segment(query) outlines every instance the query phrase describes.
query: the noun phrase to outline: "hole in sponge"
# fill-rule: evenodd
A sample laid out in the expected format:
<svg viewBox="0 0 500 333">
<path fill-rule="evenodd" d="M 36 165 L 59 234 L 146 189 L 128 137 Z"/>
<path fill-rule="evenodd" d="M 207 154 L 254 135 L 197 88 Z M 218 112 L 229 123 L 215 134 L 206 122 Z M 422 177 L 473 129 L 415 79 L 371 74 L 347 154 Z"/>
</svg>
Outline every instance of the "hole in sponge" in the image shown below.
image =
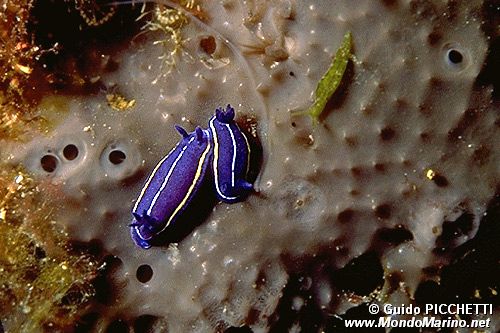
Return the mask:
<svg viewBox="0 0 500 333">
<path fill-rule="evenodd" d="M 447 54 L 448 59 L 450 62 L 451 63 L 456 65 L 461 63 L 463 60 L 463 56 L 461 52 L 455 49 L 450 49 Z"/>
<path fill-rule="evenodd" d="M 72 160 L 76 159 L 78 157 L 79 151 L 77 147 L 73 144 L 69 144 L 65 146 L 63 150 L 63 155 L 66 159 L 71 161 Z"/>
<path fill-rule="evenodd" d="M 109 324 L 109 325 L 106 330 L 106 333 L 126 333 L 130 332 L 128 325 L 122 320 L 120 319 L 118 319 Z"/>
<path fill-rule="evenodd" d="M 469 63 L 468 59 L 471 57 L 468 54 L 467 50 L 463 49 L 461 46 L 456 43 L 448 43 L 443 46 L 443 51 L 442 55 L 444 64 L 448 70 L 457 71 L 459 72 L 466 68 Z"/>
<path fill-rule="evenodd" d="M 158 319 L 156 316 L 150 315 L 141 315 L 134 320 L 134 325 L 133 323 L 134 331 L 136 333 L 150 333 L 155 332 L 154 327 Z"/>
<path fill-rule="evenodd" d="M 136 274 L 137 280 L 141 282 L 142 283 L 146 283 L 151 280 L 151 279 L 153 275 L 153 270 L 150 265 L 144 264 L 140 266 L 139 266 L 136 272 Z"/>
<path fill-rule="evenodd" d="M 111 163 L 117 165 L 122 163 L 126 158 L 126 157 L 125 153 L 119 150 L 112 150 L 109 154 L 108 158 Z"/>
<path fill-rule="evenodd" d="M 56 157 L 52 155 L 46 155 L 42 157 L 40 162 L 42 167 L 45 171 L 50 173 L 54 172 L 57 167 L 58 162 Z"/>
</svg>

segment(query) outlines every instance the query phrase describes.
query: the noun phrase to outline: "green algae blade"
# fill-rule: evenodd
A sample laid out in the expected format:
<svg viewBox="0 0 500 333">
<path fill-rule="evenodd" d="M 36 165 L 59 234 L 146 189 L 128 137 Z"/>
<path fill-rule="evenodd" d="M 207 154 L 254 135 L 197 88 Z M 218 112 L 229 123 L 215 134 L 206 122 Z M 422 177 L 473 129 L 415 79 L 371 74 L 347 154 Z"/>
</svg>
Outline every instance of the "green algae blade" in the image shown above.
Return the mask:
<svg viewBox="0 0 500 333">
<path fill-rule="evenodd" d="M 293 112 L 292 115 L 303 115 L 308 114 L 311 118 L 314 125 L 318 124 L 319 118 L 325 107 L 328 101 L 340 85 L 346 69 L 348 62 L 351 57 L 352 39 L 351 33 L 347 32 L 344 36 L 343 41 L 336 53 L 329 68 L 320 80 L 317 85 L 315 93 L 315 100 L 312 106 L 308 109 L 304 111 Z"/>
</svg>

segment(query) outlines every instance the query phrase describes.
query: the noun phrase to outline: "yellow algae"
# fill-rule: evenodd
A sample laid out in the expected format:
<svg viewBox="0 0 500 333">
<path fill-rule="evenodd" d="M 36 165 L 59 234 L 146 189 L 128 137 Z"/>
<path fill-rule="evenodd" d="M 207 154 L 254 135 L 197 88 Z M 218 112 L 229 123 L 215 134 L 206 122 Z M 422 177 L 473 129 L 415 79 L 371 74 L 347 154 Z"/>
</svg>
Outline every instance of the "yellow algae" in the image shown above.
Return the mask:
<svg viewBox="0 0 500 333">
<path fill-rule="evenodd" d="M 189 21 L 188 17 L 180 9 L 166 7 L 165 5 L 157 4 L 152 11 L 144 13 L 137 19 L 139 20 L 148 15 L 152 16 L 141 29 L 144 32 L 161 32 L 161 38 L 153 42 L 154 44 L 161 45 L 164 51 L 164 52 L 160 58 L 162 61 L 157 78 L 154 82 L 162 76 L 164 75 L 168 75 L 175 66 L 178 57 L 183 49 L 184 40 L 182 37 L 181 30 Z M 189 7 L 186 8 L 192 8 L 192 4 L 188 3 Z"/>
<path fill-rule="evenodd" d="M 15 69 L 24 74 L 28 74 L 28 75 L 32 73 L 33 69 L 31 67 L 19 64 L 16 64 L 15 67 Z"/>
<path fill-rule="evenodd" d="M 4 318 L 2 324 L 10 332 L 33 332 L 40 331 L 45 327 L 62 328 L 73 323 L 78 312 L 94 293 L 91 283 L 97 272 L 99 266 L 88 254 L 73 252 L 66 242 L 67 235 L 53 223 L 52 214 L 53 208 L 47 198 L 41 191 L 36 181 L 20 167 L 14 167 L 3 164 L 0 169 L 0 250 L 0 318 Z"/>
<path fill-rule="evenodd" d="M 112 93 L 114 94 L 107 94 L 106 96 L 107 102 L 110 107 L 115 110 L 120 111 L 126 110 L 134 107 L 136 103 L 135 99 L 128 100 L 123 96 L 117 93 Z"/>
<path fill-rule="evenodd" d="M 42 51 L 38 46 L 34 45 L 32 36 L 28 33 L 27 26 L 31 9 L 34 2 L 30 0 L 19 1 L 7 0 L 0 10 L 0 36 L 3 45 L 0 49 L 0 68 L 2 72 L 0 79 L 0 139 L 15 140 L 23 140 L 22 136 L 31 126 L 35 120 L 32 114 L 35 102 L 32 78 L 35 71 L 35 64 Z"/>
<path fill-rule="evenodd" d="M 103 5 L 98 3 L 98 1 L 90 0 L 75 0 L 74 4 L 80 15 L 88 26 L 99 26 L 107 22 L 115 15 L 116 11 L 116 5 L 109 5 L 107 4 Z"/>
<path fill-rule="evenodd" d="M 53 95 L 48 95 L 42 99 L 38 105 L 37 110 L 38 129 L 42 132 L 47 133 L 53 130 L 60 122 L 64 120 L 69 113 L 69 97 L 65 96 Z"/>
</svg>

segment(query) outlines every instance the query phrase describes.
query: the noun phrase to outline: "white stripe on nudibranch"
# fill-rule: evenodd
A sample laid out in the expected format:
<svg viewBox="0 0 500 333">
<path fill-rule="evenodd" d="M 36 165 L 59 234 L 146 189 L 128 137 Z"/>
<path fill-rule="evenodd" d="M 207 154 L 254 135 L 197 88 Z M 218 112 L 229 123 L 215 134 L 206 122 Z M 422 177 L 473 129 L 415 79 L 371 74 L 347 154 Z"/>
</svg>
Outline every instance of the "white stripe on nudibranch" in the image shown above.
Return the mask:
<svg viewBox="0 0 500 333">
<path fill-rule="evenodd" d="M 137 212 L 137 208 L 139 207 L 139 203 L 141 202 L 142 198 L 146 192 L 155 174 L 158 169 L 172 152 L 176 149 L 179 144 L 178 142 L 173 149 L 166 155 L 162 158 L 160 162 L 158 162 L 153 170 L 149 176 L 148 180 L 144 186 L 143 186 L 140 194 L 135 203 L 134 207 L 135 208 L 131 210 L 135 213 L 139 213 L 142 214 L 142 212 Z"/>
<path fill-rule="evenodd" d="M 237 152 L 237 147 L 234 135 L 231 129 L 229 124 L 226 124 L 226 127 L 231 137 L 233 148 L 232 166 L 231 173 L 231 184 L 234 189 L 235 183 L 235 167 Z"/>
<path fill-rule="evenodd" d="M 137 212 L 137 210 L 138 206 L 141 201 L 155 174 L 159 168 L 163 163 L 169 156 L 177 147 L 179 144 L 178 142 L 175 147 L 165 156 L 161 159 L 161 160 L 155 167 L 151 173 L 147 181 L 144 185 L 138 198 L 136 201 L 135 206 L 134 204 L 133 212 L 138 213 L 142 215 L 142 212 Z"/>
<path fill-rule="evenodd" d="M 248 139 L 245 134 L 242 134 L 242 135 L 244 139 L 246 144 L 247 156 L 247 166 L 246 170 L 245 175 L 249 175 L 248 174 L 250 167 L 250 153 L 251 153 L 250 149 L 250 145 Z"/>
<path fill-rule="evenodd" d="M 174 161 L 167 174 L 160 188 L 155 195 L 148 210 L 147 211 L 147 215 L 151 214 L 153 208 L 162 192 L 165 188 L 178 162 L 183 155 L 188 146 L 195 138 L 193 136 L 188 142 L 182 149 L 182 150 Z"/>
<path fill-rule="evenodd" d="M 148 238 L 147 238 L 142 235 L 138 226 L 136 226 L 134 227 L 137 233 L 142 240 L 149 240 L 153 238 L 153 236 L 151 236 Z"/>
<path fill-rule="evenodd" d="M 233 200 L 238 198 L 236 197 L 230 197 L 223 194 L 220 189 L 219 184 L 218 166 L 219 146 L 218 140 L 217 133 L 213 124 L 215 117 L 214 117 L 210 120 L 209 125 L 213 134 L 214 146 L 214 150 L 213 169 L 215 181 L 216 190 L 220 197 L 221 197 L 227 200 Z"/>
</svg>

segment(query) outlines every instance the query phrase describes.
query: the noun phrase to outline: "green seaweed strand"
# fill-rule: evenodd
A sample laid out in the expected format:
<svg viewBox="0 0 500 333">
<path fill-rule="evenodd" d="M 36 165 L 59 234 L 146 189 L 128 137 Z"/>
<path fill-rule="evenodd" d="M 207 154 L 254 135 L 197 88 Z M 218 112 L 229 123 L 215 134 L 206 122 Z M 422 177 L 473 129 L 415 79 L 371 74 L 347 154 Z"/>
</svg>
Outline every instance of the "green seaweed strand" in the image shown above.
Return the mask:
<svg viewBox="0 0 500 333">
<path fill-rule="evenodd" d="M 330 66 L 317 85 L 315 93 L 315 100 L 313 104 L 309 109 L 302 111 L 292 112 L 292 115 L 303 115 L 307 114 L 312 118 L 313 125 L 317 125 L 319 122 L 319 118 L 325 107 L 328 101 L 339 86 L 346 70 L 348 62 L 351 57 L 352 39 L 351 33 L 347 32 L 344 36 L 342 44 L 338 49 L 334 57 Z"/>
</svg>

